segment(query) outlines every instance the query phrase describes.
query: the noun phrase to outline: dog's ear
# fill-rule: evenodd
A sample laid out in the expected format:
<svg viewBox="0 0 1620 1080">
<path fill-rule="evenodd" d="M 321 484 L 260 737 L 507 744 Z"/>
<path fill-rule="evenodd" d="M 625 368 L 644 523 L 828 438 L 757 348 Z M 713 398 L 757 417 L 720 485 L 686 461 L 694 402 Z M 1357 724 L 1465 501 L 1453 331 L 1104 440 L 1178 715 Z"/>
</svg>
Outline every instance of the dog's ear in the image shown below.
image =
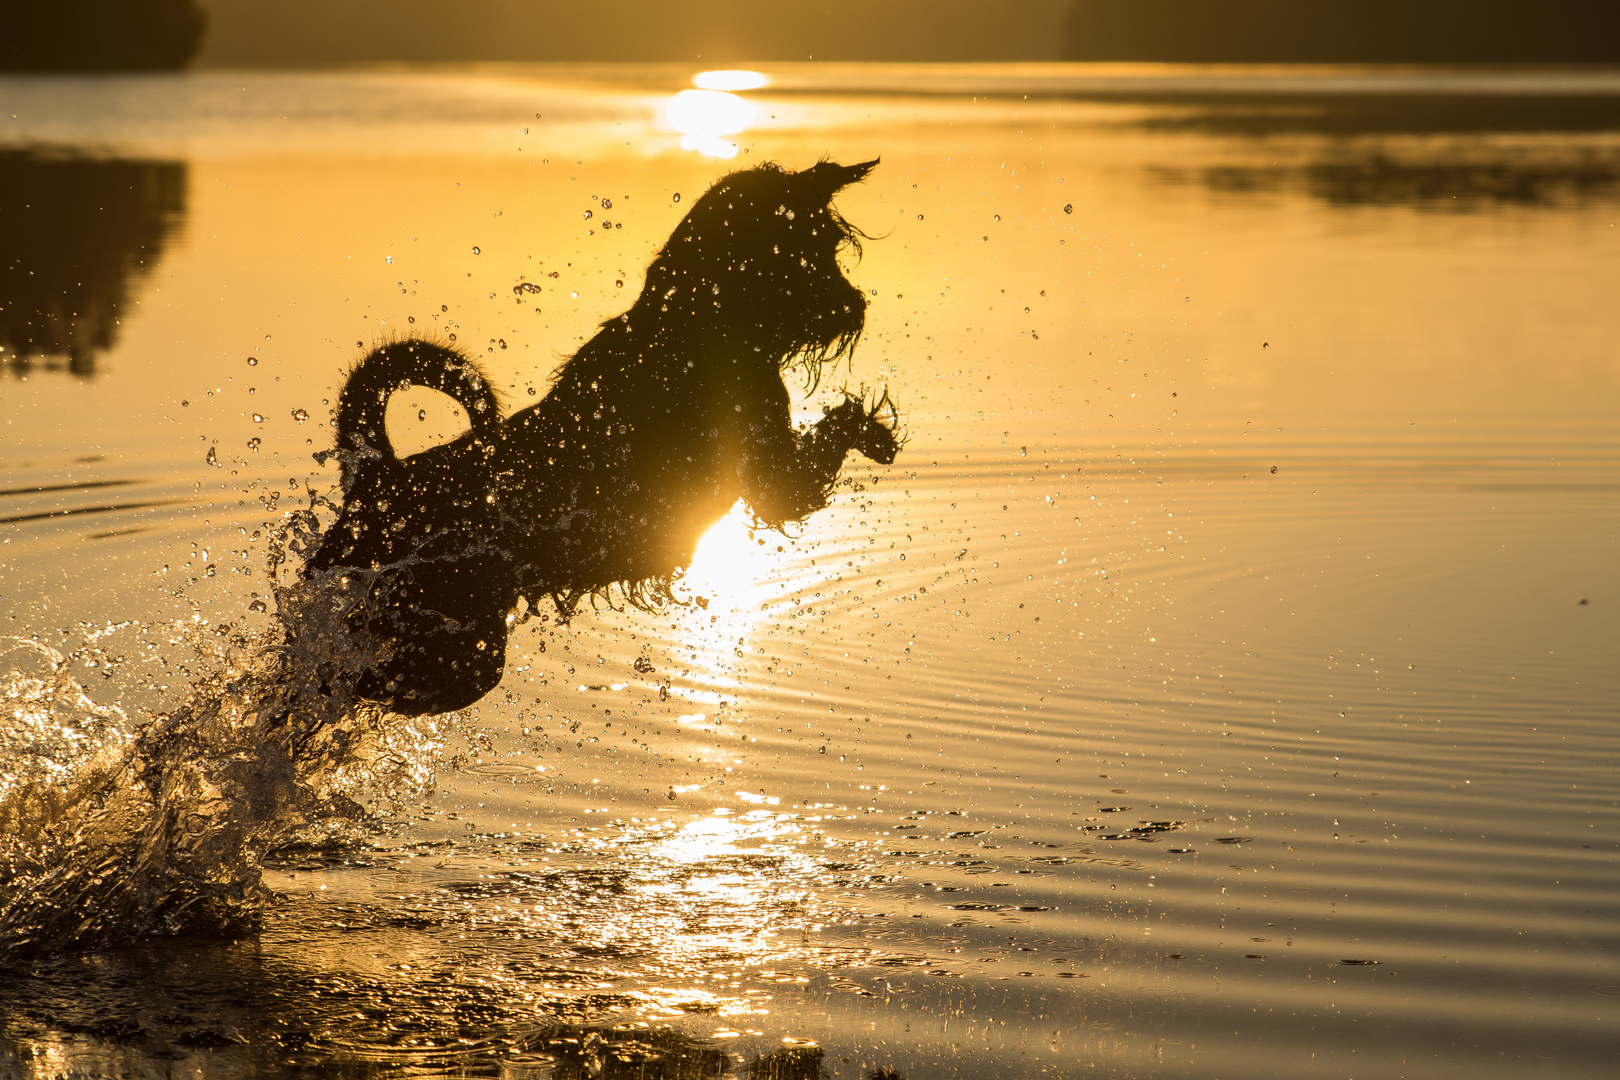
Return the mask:
<svg viewBox="0 0 1620 1080">
<path fill-rule="evenodd" d="M 864 179 L 879 162 L 879 158 L 853 165 L 845 166 L 825 160 L 797 174 L 791 182 L 794 190 L 806 206 L 826 206 L 839 190 Z"/>
</svg>

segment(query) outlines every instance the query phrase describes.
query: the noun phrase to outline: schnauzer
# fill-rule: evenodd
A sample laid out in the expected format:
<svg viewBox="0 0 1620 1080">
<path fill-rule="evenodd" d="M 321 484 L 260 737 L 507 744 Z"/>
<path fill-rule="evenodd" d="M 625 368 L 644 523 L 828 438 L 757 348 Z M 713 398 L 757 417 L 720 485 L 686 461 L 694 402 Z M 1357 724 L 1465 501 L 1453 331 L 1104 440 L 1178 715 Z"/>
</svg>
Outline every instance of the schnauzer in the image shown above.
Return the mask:
<svg viewBox="0 0 1620 1080">
<path fill-rule="evenodd" d="M 726 175 L 698 200 L 650 265 L 640 297 L 563 364 L 542 402 L 501 421 L 497 397 L 476 365 L 451 349 L 416 339 L 373 350 L 349 377 L 336 416 L 344 505 L 305 567 L 353 594 L 352 622 L 388 647 L 390 656 L 356 683 L 357 693 L 410 715 L 461 708 L 488 693 L 502 678 L 508 613 L 519 600 L 550 596 L 565 619 L 583 597 L 619 587 L 630 602 L 649 608 L 669 599 L 672 574 L 690 562 L 697 539 L 741 497 L 762 525 L 779 527 L 824 507 L 845 457 L 853 450 L 886 465 L 898 453 L 898 412 L 885 394 L 870 408 L 851 395 L 806 431 L 793 429 L 786 375 L 797 367 L 813 390 L 823 365 L 851 353 L 864 327 L 866 301 L 837 266 L 841 250 L 859 251 L 860 234 L 830 206 L 835 193 L 865 177 L 877 161 L 845 167 L 826 161 L 796 173 L 768 164 Z M 451 395 L 468 410 L 473 429 L 455 441 L 400 461 L 389 444 L 383 419 L 389 394 L 408 385 L 426 385 Z"/>
</svg>

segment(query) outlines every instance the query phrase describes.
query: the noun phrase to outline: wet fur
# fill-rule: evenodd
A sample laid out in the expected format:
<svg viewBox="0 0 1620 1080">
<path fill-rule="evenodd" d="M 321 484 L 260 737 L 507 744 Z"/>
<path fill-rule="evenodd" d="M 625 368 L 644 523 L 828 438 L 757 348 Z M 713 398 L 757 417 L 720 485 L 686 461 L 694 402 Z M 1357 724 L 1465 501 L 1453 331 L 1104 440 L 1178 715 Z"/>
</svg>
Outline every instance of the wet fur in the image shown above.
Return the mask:
<svg viewBox="0 0 1620 1080">
<path fill-rule="evenodd" d="M 652 606 L 667 598 L 671 574 L 689 563 L 698 538 L 741 497 L 761 523 L 779 527 L 825 506 L 844 458 L 852 449 L 885 464 L 897 453 L 896 412 L 885 396 L 871 408 L 851 396 L 808 430 L 793 429 L 786 376 L 797 368 L 813 388 L 823 365 L 850 352 L 864 328 L 865 300 L 837 266 L 840 251 L 859 247 L 859 235 L 829 205 L 836 191 L 865 177 L 876 161 L 848 167 L 826 162 L 796 173 L 768 164 L 725 176 L 699 199 L 655 258 L 637 301 L 563 364 L 543 401 L 500 422 L 490 385 L 471 361 L 447 347 L 424 341 L 397 342 L 370 353 L 352 374 L 339 402 L 337 423 L 345 503 L 308 563 L 307 574 L 329 574 L 353 602 L 352 622 L 393 646 L 391 660 L 360 677 L 359 692 L 409 714 L 462 707 L 494 688 L 503 673 L 507 614 L 520 598 L 552 597 L 565 618 L 582 597 L 619 587 L 630 601 Z M 383 418 L 389 393 L 407 384 L 439 388 L 467 407 L 473 429 L 453 442 L 400 461 L 388 443 Z"/>
</svg>

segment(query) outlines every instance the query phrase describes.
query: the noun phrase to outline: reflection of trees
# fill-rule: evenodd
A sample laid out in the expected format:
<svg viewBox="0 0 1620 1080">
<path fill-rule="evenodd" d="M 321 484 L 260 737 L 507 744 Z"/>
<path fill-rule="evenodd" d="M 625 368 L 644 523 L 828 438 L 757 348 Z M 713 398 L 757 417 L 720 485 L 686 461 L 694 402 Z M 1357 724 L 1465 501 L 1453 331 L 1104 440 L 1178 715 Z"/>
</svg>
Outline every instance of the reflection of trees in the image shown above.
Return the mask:
<svg viewBox="0 0 1620 1080">
<path fill-rule="evenodd" d="M 1197 178 L 1212 189 L 1236 194 L 1299 188 L 1337 206 L 1416 206 L 1420 209 L 1475 210 L 1491 206 L 1562 206 L 1611 197 L 1620 182 L 1620 161 L 1587 159 L 1558 162 L 1554 160 L 1490 160 L 1486 162 L 1414 162 L 1374 153 L 1365 159 L 1312 161 L 1295 167 L 1207 167 Z M 1186 180 L 1186 176 L 1166 171 L 1159 174 L 1163 180 Z"/>
<path fill-rule="evenodd" d="M 1170 183 L 1199 183 L 1222 193 L 1245 194 L 1300 190 L 1334 205 L 1411 206 L 1464 213 L 1496 206 L 1562 206 L 1612 198 L 1620 184 L 1620 160 L 1592 156 L 1574 160 L 1410 161 L 1375 152 L 1365 157 L 1305 162 L 1294 166 L 1218 166 L 1197 171 L 1153 169 L 1153 178 Z"/>
<path fill-rule="evenodd" d="M 97 354 L 114 346 L 131 278 L 149 271 L 185 212 L 186 166 L 178 162 L 89 159 L 0 150 L 0 317 L 0 356 L 7 364 L 25 368 L 37 358 L 67 358 L 67 368 L 79 376 L 93 373 Z"/>
<path fill-rule="evenodd" d="M 193 0 L 53 0 L 34 2 L 9 0 L 0 6 L 0 70 L 40 71 L 172 70 L 182 68 L 193 58 L 201 44 L 207 20 Z"/>
</svg>

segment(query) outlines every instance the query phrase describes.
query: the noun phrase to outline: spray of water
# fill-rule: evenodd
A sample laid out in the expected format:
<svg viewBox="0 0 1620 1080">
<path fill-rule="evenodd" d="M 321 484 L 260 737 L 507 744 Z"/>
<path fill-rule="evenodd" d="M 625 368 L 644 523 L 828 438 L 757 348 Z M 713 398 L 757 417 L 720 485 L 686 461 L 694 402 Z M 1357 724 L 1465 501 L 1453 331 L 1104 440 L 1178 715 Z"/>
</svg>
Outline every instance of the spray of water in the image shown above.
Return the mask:
<svg viewBox="0 0 1620 1080">
<path fill-rule="evenodd" d="M 227 935 L 252 929 L 271 895 L 261 883 L 260 860 L 275 845 L 364 820 L 364 800 L 410 798 L 431 784 L 447 717 L 404 719 L 354 697 L 355 678 L 380 660 L 381 648 L 348 625 L 355 582 L 319 577 L 278 589 L 274 624 L 253 639 L 238 631 L 225 650 L 190 630 L 191 647 L 214 650 L 218 670 L 196 681 L 184 703 L 167 713 L 134 720 L 118 707 L 98 705 L 72 675 L 76 657 L 27 639 L 0 639 L 0 867 L 0 967 L 52 952 L 154 935 Z M 301 548 L 316 527 L 312 513 L 293 514 L 272 554 L 271 580 L 277 580 L 289 537 Z"/>
</svg>

